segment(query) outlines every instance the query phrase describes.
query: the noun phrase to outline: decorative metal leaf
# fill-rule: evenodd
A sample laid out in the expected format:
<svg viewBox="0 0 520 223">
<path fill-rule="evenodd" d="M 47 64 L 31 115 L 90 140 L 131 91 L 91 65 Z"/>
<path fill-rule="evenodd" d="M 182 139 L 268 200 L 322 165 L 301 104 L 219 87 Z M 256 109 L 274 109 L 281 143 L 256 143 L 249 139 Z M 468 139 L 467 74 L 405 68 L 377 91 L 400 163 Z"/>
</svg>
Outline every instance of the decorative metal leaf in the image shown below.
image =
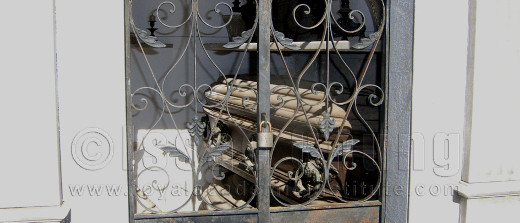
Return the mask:
<svg viewBox="0 0 520 223">
<path fill-rule="evenodd" d="M 184 153 L 174 146 L 166 146 L 159 148 L 163 151 L 163 155 L 168 155 L 171 157 L 178 157 L 180 161 L 188 163 L 190 162 L 190 158 Z"/>
<path fill-rule="evenodd" d="M 375 42 L 379 35 L 379 32 L 374 32 L 376 33 L 368 34 L 369 38 L 363 38 L 357 43 L 352 46 L 352 48 L 357 49 L 362 49 L 366 48 L 370 46 Z"/>
<path fill-rule="evenodd" d="M 328 140 L 330 136 L 330 134 L 334 129 L 335 119 L 331 119 L 330 117 L 330 113 L 327 112 L 323 114 L 324 119 L 320 119 L 318 125 L 320 132 L 322 132 L 324 134 L 325 138 L 325 140 Z"/>
<path fill-rule="evenodd" d="M 299 50 L 300 48 L 300 47 L 294 44 L 293 45 L 293 40 L 289 38 L 285 38 L 285 35 L 281 32 L 275 30 L 274 33 L 275 38 L 280 42 L 280 44 L 286 48 L 294 50 Z"/>
<path fill-rule="evenodd" d="M 232 148 L 232 146 L 228 144 L 224 144 L 215 147 L 207 153 L 204 156 L 202 160 L 199 165 L 200 166 L 207 162 L 211 162 L 213 161 L 215 157 L 221 156 L 223 152 L 231 148 Z"/>
<path fill-rule="evenodd" d="M 163 43 L 157 40 L 157 37 L 153 36 L 149 36 L 148 32 L 137 28 L 135 28 L 138 37 L 145 43 L 150 46 L 158 48 L 166 47 L 167 46 Z"/>
<path fill-rule="evenodd" d="M 254 33 L 254 30 L 252 29 L 248 30 L 241 33 L 241 36 L 237 37 L 232 37 L 233 41 L 231 42 L 229 42 L 222 47 L 229 48 L 236 48 L 240 46 L 249 40 Z"/>
<path fill-rule="evenodd" d="M 312 157 L 316 158 L 320 158 L 321 156 L 320 152 L 312 145 L 308 143 L 304 142 L 297 142 L 292 145 L 294 146 L 301 149 L 303 153 L 309 153 Z"/>
<path fill-rule="evenodd" d="M 352 147 L 356 144 L 360 142 L 360 140 L 356 139 L 351 139 L 344 142 L 340 145 L 336 147 L 332 153 L 332 158 L 333 158 L 341 154 L 346 150 L 352 150 Z"/>
<path fill-rule="evenodd" d="M 188 122 L 187 125 L 189 134 L 193 137 L 196 144 L 201 140 L 204 132 L 204 130 L 206 127 L 206 123 L 201 121 L 196 115 L 192 120 L 192 122 Z"/>
</svg>

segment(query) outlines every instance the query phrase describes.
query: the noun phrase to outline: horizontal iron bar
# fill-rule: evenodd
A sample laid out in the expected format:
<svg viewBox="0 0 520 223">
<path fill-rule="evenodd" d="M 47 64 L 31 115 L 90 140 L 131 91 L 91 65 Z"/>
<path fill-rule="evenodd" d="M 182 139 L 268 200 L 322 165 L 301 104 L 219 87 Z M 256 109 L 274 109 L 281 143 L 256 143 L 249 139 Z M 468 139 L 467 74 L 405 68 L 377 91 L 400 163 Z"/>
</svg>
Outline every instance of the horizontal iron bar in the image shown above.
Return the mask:
<svg viewBox="0 0 520 223">
<path fill-rule="evenodd" d="M 240 210 L 218 211 L 206 211 L 185 213 L 165 214 L 139 214 L 135 215 L 135 220 L 144 219 L 170 218 L 192 217 L 195 216 L 211 216 L 234 215 L 241 215 L 256 214 L 259 212 L 255 209 L 247 209 L 245 210 Z M 327 206 L 305 206 L 283 207 L 272 207 L 270 210 L 271 213 L 289 212 L 296 211 L 308 211 L 330 209 L 356 208 L 360 207 L 364 207 L 381 206 L 381 202 L 377 201 L 368 201 L 364 202 L 360 202 L 352 204 L 333 205 Z"/>
<path fill-rule="evenodd" d="M 291 211 L 275 212 L 271 212 L 269 220 L 273 222 L 299 222 L 303 223 L 324 222 L 356 222 L 379 223 L 379 213 L 382 207 L 378 205 L 376 206 L 359 207 L 349 208 L 340 208 L 317 210 L 308 209 L 306 210 L 288 209 Z M 201 222 L 229 223 L 240 222 L 262 222 L 257 219 L 258 213 L 250 213 L 252 214 L 231 215 L 209 216 L 196 215 L 180 217 L 163 217 L 143 219 L 137 219 L 136 222 L 141 223 L 182 222 L 196 223 Z"/>
<path fill-rule="evenodd" d="M 133 218 L 137 220 L 142 219 L 147 219 L 168 218 L 193 217 L 194 216 L 213 216 L 234 215 L 240 215 L 257 214 L 259 210 L 253 209 L 248 209 L 244 210 L 240 210 L 218 211 L 204 211 L 194 212 L 184 213 L 162 214 L 136 214 Z"/>
<path fill-rule="evenodd" d="M 270 211 L 272 213 L 286 212 L 297 211 L 308 211 L 319 210 L 338 209 L 351 208 L 366 207 L 370 207 L 381 206 L 381 202 L 377 201 L 368 201 L 364 202 L 357 202 L 353 204 L 345 203 L 341 205 L 319 206 L 305 206 L 283 207 L 272 207 Z"/>
</svg>

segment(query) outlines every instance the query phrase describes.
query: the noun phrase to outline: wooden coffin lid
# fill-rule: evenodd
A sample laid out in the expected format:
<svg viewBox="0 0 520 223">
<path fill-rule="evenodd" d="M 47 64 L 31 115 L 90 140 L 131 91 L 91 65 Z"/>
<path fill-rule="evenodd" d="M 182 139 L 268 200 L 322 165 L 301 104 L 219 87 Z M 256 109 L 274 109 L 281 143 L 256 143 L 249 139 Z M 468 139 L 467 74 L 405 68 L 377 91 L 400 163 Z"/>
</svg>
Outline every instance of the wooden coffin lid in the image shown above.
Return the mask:
<svg viewBox="0 0 520 223">
<path fill-rule="evenodd" d="M 322 92 L 318 92 L 312 93 L 311 90 L 299 88 L 299 91 L 304 102 L 303 108 L 307 114 L 307 118 L 301 107 L 299 107 L 293 90 L 288 87 L 283 87 L 280 85 L 271 85 L 271 89 L 275 89 L 273 93 L 270 97 L 271 103 L 274 107 L 281 107 L 279 108 L 272 108 L 271 115 L 282 120 L 288 120 L 295 116 L 294 122 L 302 124 L 307 123 L 307 119 L 312 126 L 318 126 L 319 122 L 324 119 L 323 115 L 327 112 L 330 114 L 331 118 L 335 120 L 334 127 L 340 127 L 346 114 L 345 110 L 334 104 L 330 104 L 327 108 L 325 101 L 321 101 L 326 95 Z M 226 102 L 230 109 L 241 112 L 243 116 L 250 117 L 248 116 L 256 117 L 256 111 L 245 108 L 250 107 L 254 108 L 256 101 L 256 94 L 254 89 L 256 89 L 256 82 L 252 81 L 244 81 L 238 78 L 233 85 L 237 87 L 232 89 L 231 95 Z M 223 101 L 230 87 L 224 84 L 219 84 L 211 88 L 214 91 L 207 91 L 205 95 L 208 100 L 213 103 L 218 103 Z M 349 122 L 345 121 L 344 125 L 347 130 L 352 127 Z"/>
<path fill-rule="evenodd" d="M 214 109 L 204 108 L 204 112 L 213 118 L 217 119 L 222 122 L 231 127 L 235 126 L 239 126 L 243 130 L 250 133 L 256 133 L 256 124 L 252 121 L 237 115 L 230 116 L 227 112 Z M 286 130 L 279 134 L 280 130 L 277 128 L 273 128 L 273 133 L 275 138 L 279 136 L 279 140 L 291 143 L 296 142 L 306 142 L 310 144 L 315 144 L 315 142 L 311 135 L 306 136 Z M 338 135 L 332 135 L 328 141 L 325 141 L 319 138 L 319 146 L 324 152 L 331 151 L 331 145 Z M 352 137 L 348 134 L 342 134 L 340 137 L 340 143 Z"/>
</svg>

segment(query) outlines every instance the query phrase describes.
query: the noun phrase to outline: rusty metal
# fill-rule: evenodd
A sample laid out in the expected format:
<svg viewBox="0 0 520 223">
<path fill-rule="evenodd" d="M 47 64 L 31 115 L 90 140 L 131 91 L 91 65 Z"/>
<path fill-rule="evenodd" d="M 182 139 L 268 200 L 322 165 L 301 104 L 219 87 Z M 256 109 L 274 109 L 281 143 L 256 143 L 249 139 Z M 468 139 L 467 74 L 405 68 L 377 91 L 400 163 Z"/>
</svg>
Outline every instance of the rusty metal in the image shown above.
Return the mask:
<svg viewBox="0 0 520 223">
<path fill-rule="evenodd" d="M 370 223 L 376 223 L 380 221 L 379 215 L 380 207 L 378 203 L 368 202 L 363 205 L 347 208 L 339 206 L 335 207 L 306 207 L 294 208 L 272 209 L 271 214 L 270 221 L 278 223 L 295 222 L 311 223 L 320 222 L 343 223 L 351 223 L 355 222 Z M 203 223 L 208 222 L 220 222 L 224 223 L 245 222 L 262 222 L 257 219 L 256 212 L 252 211 L 240 211 L 242 212 L 219 213 L 202 213 L 191 215 L 176 215 L 175 217 L 166 215 L 160 216 L 142 216 L 136 219 L 136 223 L 177 222 L 181 223 L 188 222 L 199 222 Z"/>
</svg>

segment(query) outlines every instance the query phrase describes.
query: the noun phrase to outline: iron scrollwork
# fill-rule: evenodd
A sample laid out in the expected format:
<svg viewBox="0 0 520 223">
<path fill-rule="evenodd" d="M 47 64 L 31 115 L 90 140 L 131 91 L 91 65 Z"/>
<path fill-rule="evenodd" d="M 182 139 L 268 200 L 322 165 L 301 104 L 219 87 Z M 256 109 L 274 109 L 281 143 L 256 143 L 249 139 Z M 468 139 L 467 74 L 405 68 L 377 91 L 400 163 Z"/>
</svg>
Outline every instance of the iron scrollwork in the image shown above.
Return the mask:
<svg viewBox="0 0 520 223">
<path fill-rule="evenodd" d="M 178 96 L 186 100 L 172 100 L 167 94 L 166 83 L 176 76 L 173 71 L 179 64 L 182 58 L 187 58 L 190 47 L 201 48 L 203 52 L 202 56 L 206 56 L 217 71 L 220 78 L 227 79 L 226 75 L 205 49 L 203 34 L 201 34 L 201 25 L 213 29 L 221 29 L 228 25 L 230 21 L 224 21 L 221 25 L 212 24 L 204 18 L 199 6 L 202 2 L 198 0 L 191 0 L 186 5 L 180 6 L 171 1 L 165 1 L 159 4 L 155 11 L 158 23 L 169 29 L 187 28 L 189 33 L 185 45 L 180 46 L 180 56 L 174 62 L 162 79 L 158 76 L 142 43 L 155 47 L 166 47 L 163 43 L 135 25 L 133 16 L 130 20 L 130 28 L 136 36 L 138 49 L 142 52 L 138 55 L 143 58 L 153 81 L 153 85 L 138 88 L 131 93 L 131 107 L 136 111 L 142 111 L 159 108 L 159 116 L 149 129 L 143 129 L 144 134 L 138 142 L 137 154 L 135 168 L 137 172 L 133 184 L 136 188 L 134 192 L 138 207 L 138 213 L 150 213 L 154 214 L 169 213 L 191 210 L 190 207 L 201 202 L 200 208 L 215 210 L 241 209 L 247 207 L 251 207 L 251 203 L 255 197 L 256 191 L 254 184 L 246 201 L 239 204 L 221 205 L 212 200 L 212 193 L 219 194 L 226 176 L 221 166 L 237 162 L 224 159 L 226 152 L 233 148 L 230 144 L 232 139 L 229 133 L 222 130 L 218 125 L 211 126 L 207 118 L 197 116 L 198 110 L 202 108 L 214 108 L 224 114 L 229 113 L 227 109 L 227 102 L 232 92 L 243 88 L 233 85 L 242 64 L 238 65 L 237 72 L 230 82 L 225 84 L 226 91 L 221 99 L 210 103 L 206 101 L 205 96 L 216 92 L 214 87 L 203 83 L 198 83 L 197 72 L 193 73 L 193 84 L 183 83 L 177 91 Z M 183 190 L 187 191 L 186 196 L 178 197 L 182 202 L 169 202 L 163 197 L 154 197 L 153 191 L 161 195 L 179 179 L 169 173 L 179 174 L 184 176 L 186 171 L 191 173 L 191 180 Z M 194 109 L 194 117 L 183 126 L 174 116 L 177 109 Z M 188 8 L 188 14 L 177 23 L 172 23 L 163 16 L 159 16 L 162 11 L 173 15 L 179 12 L 179 8 Z M 162 131 L 179 138 L 176 143 L 160 144 L 147 142 L 158 137 L 165 141 L 173 136 L 156 135 Z M 212 11 L 219 14 L 226 10 L 233 12 L 231 6 L 225 2 L 217 2 Z M 170 120 L 174 127 L 173 132 L 154 129 L 163 120 Z M 245 171 L 254 176 L 255 171 L 243 161 L 242 165 L 247 167 Z M 144 177 L 148 174 L 156 176 L 164 180 L 161 184 L 158 180 Z M 251 41 L 252 36 L 246 35 L 240 41 L 246 42 Z M 146 162 L 145 158 L 154 156 L 156 162 Z M 164 159 L 175 163 L 174 165 L 166 164 L 162 165 Z M 187 129 L 186 135 L 179 129 Z M 247 103 L 248 99 L 244 98 L 243 104 Z M 152 101 L 158 106 L 150 106 Z M 199 56 L 195 53 L 194 62 Z M 131 5 L 136 0 L 129 0 Z M 216 122 L 220 122 L 217 117 Z M 256 23 L 253 28 L 256 29 Z"/>
<path fill-rule="evenodd" d="M 303 158 L 287 157 L 279 159 L 273 167 L 272 176 L 287 179 L 287 184 L 277 186 L 273 191 L 273 195 L 279 203 L 285 206 L 302 205 L 307 205 L 319 199 L 332 197 L 342 202 L 362 202 L 372 199 L 378 192 L 381 185 L 381 176 L 382 154 L 378 136 L 371 125 L 366 121 L 359 109 L 360 97 L 367 100 L 367 106 L 379 106 L 383 103 L 384 95 L 382 88 L 373 83 L 365 83 L 366 76 L 384 27 L 384 2 L 377 0 L 366 0 L 367 4 L 371 11 L 376 30 L 367 37 L 361 37 L 359 42 L 351 45 L 353 50 L 370 47 L 367 57 L 359 73 L 354 73 L 337 47 L 334 37 L 341 33 L 348 35 L 359 33 L 366 28 L 365 15 L 362 11 L 353 9 L 348 12 L 348 16 L 351 20 L 356 13 L 362 18 L 356 27 L 349 26 L 343 27 L 346 23 L 337 21 L 333 9 L 333 0 L 324 0 L 325 7 L 319 12 L 304 3 L 296 5 L 292 11 L 293 20 L 299 28 L 310 30 L 316 29 L 323 31 L 318 41 L 320 46 L 301 69 L 292 70 L 287 63 L 282 49 L 278 48 L 277 52 L 281 57 L 286 70 L 288 82 L 293 94 L 284 100 L 292 100 L 296 98 L 298 106 L 294 114 L 279 131 L 275 141 L 275 150 L 281 149 L 287 134 L 294 130 L 287 127 L 297 120 L 298 113 L 302 113 L 307 120 L 306 127 L 308 137 L 304 137 L 292 143 L 293 147 L 298 149 L 303 154 Z M 347 188 L 352 182 L 348 180 L 349 176 L 358 172 L 367 172 L 367 168 L 373 170 L 369 173 L 373 181 L 368 193 L 351 197 Z M 318 63 L 319 54 L 325 54 L 325 82 L 312 84 L 308 90 L 302 87 L 305 77 L 313 75 L 309 70 L 312 64 Z M 362 136 L 351 131 L 361 127 L 352 127 L 350 122 L 353 117 L 364 128 L 364 132 L 371 136 L 376 153 L 370 153 L 356 148 Z M 343 83 L 331 80 L 331 61 L 333 56 L 347 74 L 348 78 L 352 84 L 347 86 Z M 307 14 L 321 12 L 313 24 L 304 24 L 299 20 L 297 15 L 300 10 Z M 311 106 L 323 107 L 317 123 L 313 123 L 312 118 L 318 114 L 312 111 Z M 334 186 L 332 181 L 338 181 L 339 177 L 343 179 L 339 186 Z M 288 198 L 283 192 L 292 191 L 293 196 Z M 333 117 L 331 111 L 335 114 L 341 114 L 341 118 Z M 272 35 L 278 32 L 271 26 Z M 283 163 L 294 168 L 282 167 Z M 301 93 L 311 91 L 306 96 Z"/>
<path fill-rule="evenodd" d="M 308 4 L 297 4 L 292 10 L 292 19 L 299 28 L 308 30 L 320 29 L 319 46 L 301 69 L 293 69 L 287 63 L 282 47 L 296 51 L 300 49 L 282 32 L 275 30 L 273 24 L 260 24 L 270 26 L 272 39 L 285 69 L 286 84 L 271 87 L 271 109 L 284 114 L 279 117 L 282 121 L 273 130 L 276 134 L 271 160 L 278 149 L 293 149 L 300 152 L 300 156 L 287 156 L 277 157 L 271 170 L 271 181 L 275 185 L 271 192 L 276 201 L 282 206 L 309 205 L 322 197 L 334 197 L 338 202 L 365 201 L 373 198 L 379 191 L 382 174 L 382 154 L 378 138 L 373 128 L 364 118 L 359 109 L 360 98 L 367 99 L 370 106 L 378 106 L 383 103 L 384 95 L 382 88 L 372 83 L 365 83 L 365 78 L 384 28 L 385 8 L 383 0 L 367 0 L 376 30 L 352 46 L 355 50 L 370 47 L 366 62 L 358 73 L 354 73 L 336 46 L 335 33 L 342 32 L 346 34 L 359 33 L 365 26 L 365 16 L 362 11 L 353 9 L 347 14 L 351 20 L 356 13 L 362 18 L 357 27 L 342 27 L 346 23 L 336 21 L 332 0 L 323 0 L 323 12 L 314 12 Z M 162 210 L 148 194 L 148 190 L 164 191 L 171 182 L 171 166 L 150 166 L 135 164 L 136 174 L 134 182 L 137 203 L 143 208 L 142 213 L 174 213 L 182 211 L 191 202 L 198 200 L 211 210 L 224 210 L 250 208 L 257 192 L 254 149 L 256 125 L 244 115 L 256 112 L 258 93 L 255 84 L 240 79 L 239 72 L 259 24 L 257 14 L 251 28 L 242 32 L 241 36 L 233 37 L 233 41 L 222 45 L 226 48 L 236 48 L 246 44 L 234 73 L 230 75 L 224 72 L 205 47 L 204 36 L 201 32 L 201 26 L 212 29 L 222 29 L 229 25 L 232 18 L 217 25 L 205 20 L 199 6 L 203 0 L 192 0 L 187 3 L 188 14 L 176 24 L 169 23 L 165 18 L 157 16 L 158 23 L 169 29 L 178 29 L 183 27 L 188 29 L 187 41 L 179 49 L 180 55 L 162 78 L 158 76 L 142 43 L 155 47 L 167 46 L 136 26 L 134 20 L 130 18 L 130 26 L 136 37 L 138 46 L 153 81 L 152 86 L 139 87 L 131 93 L 131 107 L 136 111 L 159 108 L 159 115 L 137 145 L 141 158 L 150 152 L 145 147 L 158 123 L 164 119 L 170 121 L 177 131 L 178 142 L 163 144 L 150 144 L 166 157 L 175 161 L 178 167 L 191 173 L 192 184 L 186 190 L 191 191 L 177 206 Z M 188 75 L 193 78 L 193 84 L 186 83 L 177 88 L 178 96 L 186 100 L 173 100 L 169 97 L 166 83 L 178 75 L 173 72 L 182 59 L 192 55 L 197 67 L 197 56 L 206 57 L 215 71 L 217 84 L 198 83 L 197 69 Z M 347 181 L 350 172 L 362 170 L 358 162 L 364 159 L 377 170 L 377 183 L 365 197 L 352 199 L 345 195 L 345 191 L 332 186 L 332 181 Z M 217 183 L 229 179 L 231 174 L 249 179 L 250 194 L 241 202 L 220 206 L 213 201 L 208 191 L 212 186 L 218 190 L 225 188 Z M 349 121 L 353 116 L 357 119 L 373 139 L 376 150 L 373 155 L 355 148 L 361 141 L 350 133 L 352 127 Z M 309 70 L 321 53 L 325 55 L 325 80 L 304 87 L 305 77 L 312 75 Z M 350 86 L 330 79 L 331 56 L 337 57 L 336 62 L 353 82 Z M 152 173 L 163 174 L 167 180 L 164 184 L 153 180 L 148 188 L 139 187 L 144 175 Z M 169 0 L 159 4 L 155 11 L 158 16 L 161 10 L 175 15 L 179 7 Z M 180 124 L 174 116 L 176 109 L 193 109 L 191 120 Z M 318 13 L 317 20 L 314 24 L 306 25 L 295 16 L 303 10 L 304 14 Z M 232 15 L 234 7 L 225 2 L 217 2 L 212 11 L 219 14 L 226 10 Z M 244 139 L 244 156 L 234 155 L 235 150 L 240 150 L 234 142 L 236 138 Z M 152 93 L 157 107 L 150 106 L 152 99 L 142 96 L 144 92 Z M 243 172 L 237 173 L 230 172 L 230 167 L 241 167 Z M 196 116 L 201 108 L 210 118 Z M 293 131 L 296 127 L 309 134 L 303 138 L 301 132 Z M 186 129 L 189 137 L 183 134 L 179 129 Z M 236 130 L 231 132 L 225 125 Z"/>
</svg>

